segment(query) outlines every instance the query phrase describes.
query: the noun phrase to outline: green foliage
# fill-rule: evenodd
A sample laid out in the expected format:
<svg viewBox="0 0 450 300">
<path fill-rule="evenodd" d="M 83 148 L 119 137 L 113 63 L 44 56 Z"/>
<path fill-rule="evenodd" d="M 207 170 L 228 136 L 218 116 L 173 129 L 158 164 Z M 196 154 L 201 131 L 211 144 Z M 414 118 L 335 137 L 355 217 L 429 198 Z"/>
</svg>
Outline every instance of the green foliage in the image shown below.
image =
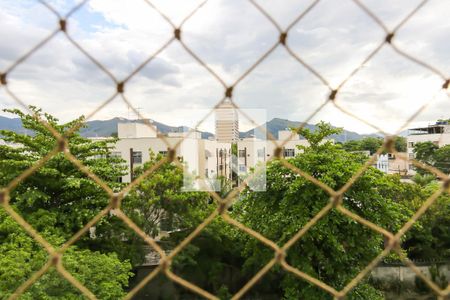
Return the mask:
<svg viewBox="0 0 450 300">
<path fill-rule="evenodd" d="M 408 256 L 413 259 L 430 260 L 445 260 L 450 259 L 450 231 L 448 230 L 450 227 L 450 196 L 447 192 L 437 198 L 432 206 L 429 207 L 427 211 L 418 221 L 416 226 L 409 230 L 406 236 L 407 238 L 402 247 L 408 251 Z M 417 211 L 431 195 L 440 189 L 440 184 L 435 181 L 426 186 L 416 190 L 417 199 L 405 204 L 409 205 L 413 211 Z"/>
<path fill-rule="evenodd" d="M 231 143 L 231 151 L 232 155 L 237 156 L 238 156 L 238 147 L 237 143 L 233 143 L 232 145 Z"/>
<path fill-rule="evenodd" d="M 60 246 L 109 203 L 109 199 L 102 189 L 59 153 L 11 192 L 11 205 L 53 245 Z M 174 272 L 224 299 L 228 298 L 240 288 L 273 257 L 273 251 L 245 233 L 217 218 L 175 257 L 172 266 Z M 287 263 L 338 289 L 342 288 L 383 249 L 383 237 L 333 209 L 317 222 L 288 252 Z M 192 184 L 174 164 L 164 163 L 132 189 L 122 202 L 122 210 L 150 236 L 158 236 L 162 230 L 173 232 L 161 242 L 167 250 L 180 243 L 217 207 L 207 193 L 182 190 Z M 288 169 L 278 160 L 267 165 L 267 191 L 263 193 L 244 190 L 230 213 L 234 218 L 280 245 L 284 244 L 330 201 L 328 194 L 309 181 Z M 140 265 L 144 256 L 141 239 L 113 216 L 108 215 L 96 225 L 96 238 L 84 237 L 64 255 L 63 262 L 67 269 L 100 299 L 120 299 L 124 294 L 132 266 Z M 343 207 L 392 232 L 396 232 L 430 195 L 440 188 L 439 183 L 424 176 L 415 178 L 418 184 L 403 184 L 398 176 L 388 176 L 370 167 L 352 186 L 343 199 Z M 322 141 L 328 136 L 341 131 L 321 121 L 314 132 L 307 129 L 295 130 L 309 141 L 311 147 L 303 147 L 303 152 L 289 162 L 337 191 L 363 166 L 364 156 L 348 151 L 368 150 L 374 153 L 382 144 L 381 139 L 371 138 L 346 143 L 342 146 Z M 13 220 L 0 209 L 0 298 L 5 298 L 44 264 L 47 258 L 46 252 Z M 10 110 L 22 119 L 25 128 L 34 132 L 33 136 L 17 134 L 9 131 L 0 131 L 6 141 L 22 145 L 21 147 L 0 146 L 0 187 L 5 185 L 56 147 L 57 141 L 34 117 L 15 110 Z M 450 196 L 444 193 L 407 234 L 403 245 L 410 258 L 449 259 Z M 116 181 L 125 171 L 122 160 L 109 155 L 115 140 L 91 141 L 76 133 L 69 137 L 70 152 L 115 191 L 123 186 Z M 249 294 L 255 295 L 272 294 L 277 298 L 292 299 L 328 299 L 331 295 L 275 266 Z M 54 271 L 50 271 L 28 290 L 22 299 L 82 299 L 81 294 Z M 448 149 L 439 150 L 429 145 L 419 146 L 416 155 L 436 167 L 445 168 Z M 364 280 L 348 294 L 348 299 L 383 299 L 379 291 Z M 60 125 L 54 117 L 31 108 L 62 134 L 83 119 Z M 151 153 L 149 161 L 135 171 L 137 177 L 156 165 L 162 157 Z M 221 178 L 222 198 L 231 190 L 231 181 Z M 396 141 L 397 151 L 403 146 L 403 140 Z"/>
<path fill-rule="evenodd" d="M 376 153 L 383 144 L 383 140 L 381 138 L 371 137 L 367 137 L 360 140 L 352 140 L 344 143 L 343 148 L 347 151 L 368 151 L 372 154 Z M 406 152 L 407 148 L 406 140 L 404 137 L 396 136 L 394 142 L 394 146 L 396 151 L 401 152 Z"/>
<path fill-rule="evenodd" d="M 415 144 L 414 148 L 415 158 L 420 161 L 436 168 L 440 170 L 446 174 L 450 174 L 450 144 L 439 148 L 437 145 L 431 142 L 423 142 Z M 420 168 L 416 171 L 421 174 L 425 174 L 428 172 Z"/>
<path fill-rule="evenodd" d="M 4 299 L 13 292 L 27 279 L 44 265 L 48 258 L 48 254 L 1 208 L 0 213 L 0 298 Z M 128 284 L 128 278 L 133 274 L 130 273 L 131 265 L 128 261 L 120 261 L 115 253 L 102 254 L 98 252 L 71 246 L 63 256 L 63 264 L 69 272 L 96 295 L 100 299 L 117 299 L 124 295 L 124 289 Z M 21 299 L 85 299 L 78 290 L 73 287 L 54 270 L 50 269 L 33 285 L 27 291 Z M 45 230 L 42 234 L 48 240 L 58 245 L 62 244 L 63 239 L 49 230 Z M 46 222 L 45 228 L 50 228 L 55 225 L 56 219 L 46 218 L 41 222 Z"/>
<path fill-rule="evenodd" d="M 383 237 L 374 233 L 370 230 L 336 211 L 332 210 L 312 227 L 288 252 L 287 261 L 293 266 L 325 282 L 338 289 L 342 288 L 383 249 Z M 330 201 L 328 194 L 309 181 L 285 167 L 278 160 L 267 165 L 267 190 L 264 194 L 245 191 L 232 214 L 236 219 L 280 245 L 285 243 L 309 221 Z M 369 168 L 353 185 L 344 198 L 344 206 L 364 218 L 395 233 L 412 213 L 406 207 L 395 201 L 395 193 L 390 191 L 397 183 L 397 178 L 387 176 L 373 168 Z M 324 127 L 324 132 L 310 133 L 306 134 L 307 138 L 312 138 L 314 147 L 305 148 L 304 152 L 289 161 L 294 166 L 306 172 L 335 189 L 342 187 L 363 165 L 363 158 L 359 155 L 347 152 L 339 146 L 328 143 L 323 143 L 318 139 L 331 133 Z M 325 292 L 283 272 L 281 281 L 281 285 L 286 299 L 325 299 L 330 297 Z M 270 249 L 264 248 L 243 233 L 241 237 L 246 259 L 244 267 L 258 270 L 274 256 Z M 372 288 L 357 288 L 349 295 L 349 299 L 382 299 L 381 295 Z"/>
<path fill-rule="evenodd" d="M 173 269 L 175 273 L 180 275 L 184 278 L 189 278 L 190 281 L 215 294 L 220 296 L 221 299 L 229 299 L 229 295 L 238 291 L 250 278 L 241 269 L 244 259 L 241 254 L 242 249 L 236 238 L 236 230 L 224 222 L 220 219 L 216 219 L 178 255 L 176 257 L 173 264 Z M 191 231 L 172 234 L 168 242 L 175 245 L 181 242 Z"/>
<path fill-rule="evenodd" d="M 170 249 L 176 246 L 183 240 L 206 218 L 211 214 L 216 207 L 208 193 L 193 191 L 183 191 L 183 187 L 187 188 L 191 187 L 190 178 L 184 178 L 183 170 L 171 163 L 164 163 L 147 177 L 129 193 L 122 203 L 122 208 L 133 221 L 148 234 L 152 236 L 158 235 L 161 229 L 159 225 L 161 220 L 169 219 L 171 234 L 163 239 L 162 246 L 166 249 Z M 235 239 L 232 228 L 220 219 L 216 219 L 205 229 L 175 257 L 172 266 L 174 272 L 225 299 L 230 295 L 227 286 L 232 286 L 236 284 L 240 265 L 243 261 L 240 255 L 239 247 L 234 244 Z M 141 174 L 158 163 L 162 156 L 150 152 L 150 159 L 140 168 L 136 169 L 137 175 Z M 224 178 L 219 178 L 223 188 L 224 196 L 229 190 L 230 182 Z M 182 289 L 180 293 L 186 292 Z"/>
<path fill-rule="evenodd" d="M 173 230 L 192 228 L 204 218 L 209 210 L 208 202 L 210 198 L 207 193 L 201 192 L 183 190 L 184 187 L 188 188 L 193 183 L 188 180 L 185 180 L 183 172 L 179 167 L 172 163 L 164 163 L 143 180 L 135 187 L 123 201 L 123 209 L 132 220 L 150 236 L 157 236 L 160 230 L 159 225 L 162 220 L 166 221 L 168 229 Z M 163 158 L 160 154 L 156 155 L 151 152 L 150 158 L 141 168 L 137 168 L 135 172 L 138 176 L 155 165 Z"/>
<path fill-rule="evenodd" d="M 302 128 L 291 128 L 291 130 L 296 132 L 307 139 L 309 143 L 311 148 L 316 148 L 323 142 L 325 138 L 331 135 L 340 133 L 344 130 L 341 128 L 335 128 L 331 126 L 331 124 L 322 121 L 316 124 L 316 129 L 313 131 L 306 127 Z"/>
<path fill-rule="evenodd" d="M 378 149 L 382 146 L 383 142 L 384 141 L 380 138 L 371 137 L 367 137 L 361 140 L 355 140 L 349 141 L 343 144 L 343 148 L 347 151 L 370 151 L 370 154 L 373 154 L 378 151 Z"/>
<path fill-rule="evenodd" d="M 414 147 L 415 158 L 418 160 L 428 164 L 433 165 L 434 162 L 433 157 L 435 152 L 438 148 L 438 146 L 431 142 L 422 142 L 420 143 L 416 143 Z"/>
<path fill-rule="evenodd" d="M 434 155 L 433 155 L 435 163 L 434 166 L 435 167 L 440 170 L 446 174 L 450 174 L 450 145 L 446 145 L 442 147 L 441 147 L 435 151 Z"/>
<path fill-rule="evenodd" d="M 397 136 L 395 137 L 394 146 L 396 151 L 401 152 L 406 152 L 407 150 L 407 141 L 405 137 Z"/>
<path fill-rule="evenodd" d="M 414 182 L 415 183 L 423 187 L 424 187 L 431 183 L 431 182 L 436 180 L 435 176 L 431 174 L 426 174 L 416 173 L 412 178 L 412 179 Z"/>
<path fill-rule="evenodd" d="M 54 156 L 42 167 L 18 186 L 11 194 L 11 201 L 23 215 L 32 217 L 39 209 L 45 210 L 48 215 L 57 218 L 57 226 L 61 234 L 68 238 L 96 215 L 103 208 L 107 205 L 109 200 L 105 192 L 91 179 L 83 173 L 66 158 L 63 153 L 59 153 Z M 6 186 L 10 181 L 35 164 L 40 159 L 55 148 L 57 142 L 55 137 L 39 122 L 31 115 L 25 114 L 18 110 L 6 110 L 22 118 L 23 127 L 33 132 L 33 136 L 2 130 L 0 132 L 4 140 L 18 145 L 20 147 L 0 146 L 0 186 Z M 71 153 L 101 179 L 108 183 L 112 189 L 120 187 L 117 178 L 123 175 L 122 159 L 109 156 L 113 140 L 91 141 L 76 133 L 67 139 Z M 47 114 L 42 114 L 40 110 L 32 108 L 36 114 L 40 115 L 61 134 L 76 124 L 82 121 L 82 118 L 66 124 L 58 125 L 58 120 Z"/>
<path fill-rule="evenodd" d="M 59 246 L 77 232 L 101 210 L 108 205 L 109 199 L 106 193 L 92 180 L 69 161 L 62 153 L 58 153 L 34 173 L 18 185 L 10 194 L 12 207 L 55 247 Z M 15 144 L 17 147 L 5 145 L 0 146 L 0 186 L 3 187 L 27 169 L 34 165 L 57 146 L 57 139 L 33 116 L 37 115 L 61 134 L 84 120 L 82 117 L 69 123 L 59 124 L 57 119 L 34 107 L 30 107 L 34 115 L 24 114 L 19 110 L 5 110 L 21 118 L 24 128 L 30 130 L 34 135 L 20 134 L 5 130 L 0 131 L 1 135 L 5 141 Z M 98 234 L 98 239 L 92 239 L 87 235 L 82 236 L 76 247 L 72 247 L 64 258 L 69 268 L 89 287 L 98 292 L 97 296 L 106 299 L 115 299 L 122 294 L 130 276 L 131 265 L 125 260 L 128 256 L 118 259 L 117 255 L 107 251 L 111 241 Z M 7 287 L 2 288 L 3 293 L 10 293 L 45 262 L 45 254 L 41 248 L 33 245 L 31 238 L 19 230 L 15 223 L 2 212 L 0 220 L 0 244 L 5 248 L 1 255 L 2 266 L 9 266 L 1 271 L 2 282 L 9 282 Z M 110 152 L 115 140 L 91 141 L 75 133 L 68 137 L 69 152 L 113 189 L 119 189 L 121 184 L 116 181 L 123 173 L 122 159 L 110 157 Z M 27 293 L 34 299 L 76 299 L 69 286 L 57 276 L 49 274 L 42 277 L 42 284 L 36 284 Z M 107 216 L 96 225 L 98 233 L 106 232 L 120 222 L 115 218 Z M 110 287 L 110 291 L 103 291 L 106 287 Z"/>
</svg>

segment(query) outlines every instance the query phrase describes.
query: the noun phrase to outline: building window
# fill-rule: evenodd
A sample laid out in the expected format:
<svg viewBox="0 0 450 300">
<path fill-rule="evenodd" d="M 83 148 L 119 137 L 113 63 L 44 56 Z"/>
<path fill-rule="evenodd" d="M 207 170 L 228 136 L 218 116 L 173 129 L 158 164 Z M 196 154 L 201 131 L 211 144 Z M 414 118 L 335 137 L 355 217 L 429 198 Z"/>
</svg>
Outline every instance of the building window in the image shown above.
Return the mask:
<svg viewBox="0 0 450 300">
<path fill-rule="evenodd" d="M 120 158 L 121 156 L 121 152 L 115 151 L 110 153 L 112 154 L 110 155 L 111 157 Z"/>
<path fill-rule="evenodd" d="M 167 156 L 168 151 L 159 151 L 159 155 L 160 154 L 163 156 Z"/>
<path fill-rule="evenodd" d="M 409 153 L 409 159 L 414 159 L 415 156 L 414 153 Z"/>
<path fill-rule="evenodd" d="M 409 170 L 414 170 L 414 165 L 413 164 L 409 164 Z"/>
<path fill-rule="evenodd" d="M 243 150 L 239 150 L 238 152 L 238 156 L 241 157 L 245 157 L 246 155 L 246 150 L 245 149 Z"/>
<path fill-rule="evenodd" d="M 142 163 L 142 152 L 140 151 L 133 151 L 132 157 L 133 161 L 133 163 Z"/>
<path fill-rule="evenodd" d="M 239 172 L 246 172 L 246 165 L 242 164 L 240 164 L 239 167 Z"/>
<path fill-rule="evenodd" d="M 294 149 L 284 149 L 283 153 L 284 157 L 293 157 L 295 156 L 295 152 Z"/>
<path fill-rule="evenodd" d="M 408 142 L 408 146 L 409 148 L 413 148 L 415 144 L 414 142 Z"/>
<path fill-rule="evenodd" d="M 264 147 L 263 149 L 258 149 L 257 152 L 257 156 L 260 157 L 264 157 L 265 151 Z"/>
</svg>

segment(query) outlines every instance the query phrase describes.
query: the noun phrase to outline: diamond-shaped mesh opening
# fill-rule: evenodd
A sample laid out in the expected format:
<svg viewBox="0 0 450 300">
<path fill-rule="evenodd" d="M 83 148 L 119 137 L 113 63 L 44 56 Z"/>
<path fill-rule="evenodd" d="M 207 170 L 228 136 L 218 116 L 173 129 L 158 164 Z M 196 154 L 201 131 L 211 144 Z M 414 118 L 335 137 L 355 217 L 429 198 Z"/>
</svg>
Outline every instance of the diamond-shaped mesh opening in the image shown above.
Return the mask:
<svg viewBox="0 0 450 300">
<path fill-rule="evenodd" d="M 289 36 L 289 47 L 328 80 L 333 86 L 337 85 L 357 67 L 361 64 L 368 54 L 370 54 L 384 38 L 383 30 L 373 22 L 368 22 L 366 15 L 357 5 L 351 1 L 345 1 L 338 7 L 333 6 L 332 1 L 326 0 L 318 3 L 305 18 L 291 29 Z"/>
<path fill-rule="evenodd" d="M 7 213 L 2 207 L 0 210 L 0 219 L 1 221 L 0 230 L 0 235 L 7 238 L 2 239 L 1 252 L 2 271 L 0 273 L 2 280 L 1 289 L 2 293 L 2 297 L 8 297 L 25 282 L 36 272 L 44 266 L 50 256 L 41 245 L 37 242 L 18 224 Z M 50 233 L 44 233 L 47 237 L 51 237 Z"/>
<path fill-rule="evenodd" d="M 437 262 L 446 260 L 450 257 L 449 246 L 449 241 L 445 237 L 449 224 L 449 220 L 448 216 L 450 212 L 450 208 L 449 204 L 450 198 L 449 194 L 443 192 L 428 209 L 418 220 L 416 224 L 406 233 L 402 248 L 407 250 L 409 258 L 415 261 L 420 261 L 422 257 L 426 257 Z M 427 198 L 431 196 L 435 191 L 439 189 L 439 182 L 433 181 L 428 184 L 426 189 L 417 195 L 411 205 L 411 209 L 415 211 L 419 210 Z M 421 183 L 423 184 L 430 179 L 425 177 Z"/>
<path fill-rule="evenodd" d="M 296 243 L 291 246 L 287 252 L 286 261 L 289 265 L 312 277 L 321 281 L 337 291 L 343 290 L 369 263 L 376 258 L 383 249 L 383 235 L 375 232 L 338 212 L 332 210 L 305 233 Z M 348 237 L 348 232 L 354 232 L 360 238 L 354 238 Z M 305 226 L 298 224 L 299 228 Z M 306 282 L 301 283 L 307 286 Z M 302 294 L 303 297 L 308 294 Z M 329 234 L 325 234 L 328 230 Z"/>
<path fill-rule="evenodd" d="M 128 228 L 132 230 L 159 254 L 158 263 L 154 270 L 132 288 L 125 298 L 129 299 L 136 295 L 150 281 L 165 275 L 171 284 L 178 284 L 206 298 L 215 299 L 221 295 L 212 295 L 190 282 L 191 278 L 178 277 L 170 268 L 171 263 L 198 238 L 201 238 L 216 217 L 221 214 L 224 220 L 233 225 L 237 231 L 244 232 L 273 248 L 275 257 L 261 269 L 267 273 L 270 268 L 278 264 L 286 271 L 306 280 L 316 288 L 340 299 L 357 291 L 363 283 L 363 278 L 378 263 L 377 259 L 371 261 L 365 269 L 356 274 L 347 289 L 336 291 L 325 282 L 319 281 L 288 264 L 290 258 L 285 258 L 284 250 L 293 249 L 326 219 L 336 216 L 344 222 L 353 224 L 363 231 L 387 237 L 384 244 L 385 250 L 377 255 L 378 259 L 394 249 L 400 259 L 423 280 L 436 296 L 447 297 L 450 291 L 448 285 L 438 286 L 422 275 L 414 262 L 407 259 L 404 252 L 399 248 L 402 236 L 412 228 L 448 188 L 449 183 L 448 172 L 443 171 L 442 166 L 429 161 L 422 163 L 409 157 L 412 152 L 408 149 L 407 155 L 391 151 L 412 165 L 425 169 L 441 180 L 441 188 L 426 198 L 422 204 L 398 231 L 383 224 L 372 215 L 359 211 L 364 207 L 363 203 L 354 203 L 357 198 L 352 194 L 372 171 L 369 159 L 364 166 L 357 165 L 343 176 L 321 176 L 324 172 L 313 174 L 315 170 L 299 161 L 297 167 L 295 159 L 291 161 L 282 157 L 280 147 L 274 157 L 280 160 L 274 166 L 286 169 L 283 174 L 288 177 L 269 178 L 269 190 L 262 198 L 280 197 L 279 193 L 285 193 L 287 197 L 282 197 L 285 202 L 301 199 L 317 205 L 310 208 L 308 218 L 301 219 L 301 223 L 295 222 L 296 214 L 291 223 L 285 215 L 278 216 L 280 220 L 290 231 L 284 229 L 275 230 L 280 224 L 265 224 L 259 228 L 251 223 L 264 216 L 238 215 L 239 203 L 231 213 L 226 213 L 226 209 L 237 196 L 245 198 L 247 191 L 243 187 L 233 188 L 225 200 L 216 194 L 209 192 L 210 202 L 219 205 L 200 213 L 192 224 L 188 235 L 182 237 L 169 254 L 165 253 L 155 241 L 155 233 L 140 227 L 132 218 L 139 223 L 139 219 L 133 215 L 133 209 L 120 209 L 121 202 L 129 200 L 127 194 L 140 184 L 145 184 L 146 178 L 163 166 L 163 162 L 147 170 L 140 177 L 136 177 L 130 185 L 111 184 L 111 179 L 120 175 L 113 172 L 103 177 L 103 172 L 111 166 L 108 162 L 96 169 L 88 160 L 77 157 L 75 148 L 67 151 L 68 137 L 61 134 L 56 123 L 44 126 L 58 141 L 58 145 L 48 157 L 31 166 L 16 170 L 13 176 L 5 177 L 0 194 L 0 203 L 5 213 L 14 219 L 13 224 L 22 228 L 47 251 L 49 258 L 48 263 L 23 283 L 10 298 L 15 299 L 30 291 L 40 279 L 44 280 L 53 275 L 51 266 L 75 288 L 86 297 L 92 299 L 105 297 L 100 293 L 111 291 L 121 292 L 110 287 L 94 286 L 78 273 L 82 265 L 75 263 L 83 259 L 71 257 L 71 251 L 77 251 L 68 246 L 78 242 L 83 242 L 90 227 L 94 226 L 113 207 L 116 215 Z M 152 61 L 172 43 L 180 45 L 185 54 L 191 57 L 196 64 L 208 72 L 208 76 L 222 85 L 223 94 L 212 102 L 208 99 L 208 107 L 213 108 L 223 96 L 233 101 L 233 88 L 254 71 L 267 59 L 272 55 L 277 47 L 285 47 L 289 55 L 293 57 L 298 64 L 305 68 L 323 84 L 329 91 L 317 109 L 309 112 L 306 122 L 315 117 L 325 105 L 331 102 L 349 118 L 362 121 L 383 133 L 372 120 L 366 120 L 367 116 L 340 104 L 342 89 L 351 87 L 350 80 L 357 78 L 359 72 L 375 58 L 382 48 L 390 47 L 395 51 L 394 55 L 398 55 L 436 75 L 448 101 L 449 78 L 438 64 L 431 66 L 423 56 L 413 56 L 407 53 L 407 44 L 397 43 L 397 35 L 429 5 L 427 0 L 410 5 L 402 5 L 401 17 L 390 20 L 378 16 L 379 10 L 372 2 L 368 4 L 355 0 L 347 2 L 362 14 L 383 32 L 379 41 L 373 41 L 375 48 L 344 78 L 336 82 L 321 73 L 321 69 L 309 64 L 306 53 L 294 51 L 295 43 L 291 43 L 290 36 L 293 30 L 303 28 L 302 23 L 310 13 L 318 13 L 320 1 L 312 1 L 309 5 L 298 10 L 297 14 L 288 25 L 279 26 L 279 16 L 272 16 L 268 7 L 254 1 L 245 4 L 249 15 L 258 14 L 260 18 L 259 29 L 268 27 L 263 33 L 274 42 L 260 46 L 261 53 L 246 52 L 240 47 L 236 49 L 244 51 L 245 64 L 227 65 L 227 60 L 212 58 L 200 50 L 196 42 L 212 47 L 211 41 L 227 41 L 227 37 L 217 34 L 210 28 L 200 28 L 210 39 L 203 37 L 199 40 L 189 39 L 189 34 L 184 36 L 184 28 L 188 29 L 185 33 L 194 32 L 197 14 L 207 12 L 206 7 L 214 8 L 218 4 L 202 2 L 185 10 L 180 8 L 176 23 L 171 19 L 173 15 L 165 13 L 166 7 L 162 10 L 150 0 L 142 1 L 152 12 L 157 14 L 170 30 L 167 34 L 167 43 L 160 46 L 156 52 L 131 53 L 132 58 L 138 57 L 122 75 L 118 80 L 115 76 L 115 67 L 120 68 L 118 64 L 97 61 L 96 56 L 87 49 L 88 47 L 77 42 L 85 38 L 69 30 L 71 25 L 77 25 L 76 17 L 95 12 L 95 5 L 101 5 L 95 1 L 71 2 L 63 3 L 59 1 L 40 2 L 42 9 L 46 9 L 50 19 L 56 19 L 50 34 L 36 40 L 25 52 L 19 57 L 14 56 L 6 59 L 6 67 L 2 64 L 0 75 L 1 86 L 9 100 L 26 110 L 31 99 L 15 92 L 27 92 L 20 87 L 16 90 L 8 80 L 14 81 L 16 69 L 25 68 L 36 52 L 45 50 L 47 44 L 65 38 L 74 48 L 78 48 L 84 57 L 112 80 L 105 81 L 105 88 L 113 88 L 114 92 L 95 103 L 95 108 L 87 109 L 88 119 L 106 106 L 117 96 L 127 104 L 133 112 L 139 114 L 138 108 L 134 106 L 133 100 L 123 95 L 129 81 L 135 76 L 139 76 L 141 69 L 148 64 L 150 69 Z M 54 248 L 58 243 L 52 242 L 51 238 L 37 233 L 13 208 L 15 192 L 38 172 L 45 169 L 45 164 L 54 154 L 61 158 L 63 153 L 57 154 L 58 150 L 66 150 L 64 154 L 70 162 L 70 168 L 76 168 L 83 178 L 96 183 L 90 187 L 108 196 L 99 203 L 103 210 L 98 212 L 97 207 L 87 214 L 79 224 L 73 224 L 76 228 L 68 243 L 61 248 Z M 262 32 L 252 29 L 252 36 L 238 35 L 238 40 L 228 40 L 232 46 L 245 45 Z M 407 128 L 412 121 L 426 109 L 422 106 L 405 118 L 403 126 L 397 130 Z M 292 181 L 286 190 L 270 187 L 271 183 L 285 184 L 289 177 Z M 307 186 L 312 195 L 306 196 L 294 190 Z M 94 254 L 86 256 L 87 261 L 107 259 Z M 250 279 L 245 286 L 249 291 L 259 281 Z M 239 11 L 234 13 L 245 25 L 245 15 Z M 392 150 L 392 140 L 387 138 L 385 144 L 387 150 Z M 236 76 L 224 78 L 222 69 Z M 113 274 L 106 272 L 102 274 L 93 274 L 105 278 Z M 368 263 L 369 257 L 360 257 L 361 262 Z M 245 293 L 234 294 L 235 299 L 242 298 Z M 167 162 L 173 159 L 173 154 L 165 158 Z M 382 184 L 376 194 L 382 194 Z M 259 198 L 253 195 L 247 201 Z M 216 15 L 212 14 L 205 17 L 210 19 Z M 372 188 L 380 184 L 374 181 Z M 356 205 L 346 210 L 351 203 Z M 236 22 L 229 25 L 237 25 L 242 23 Z M 89 266 L 98 265 L 96 261 Z M 44 155 L 52 150 L 48 148 Z M 8 173 L 0 169 L 1 174 Z M 90 24 L 95 24 L 95 17 Z M 115 15 L 121 17 L 123 12 Z M 339 213 L 332 210 L 333 206 Z M 425 26 L 429 32 L 430 26 Z M 262 279 L 256 275 L 255 279 Z M 236 28 L 244 30 L 249 28 Z M 233 218 L 242 223 L 235 222 Z M 271 194 L 270 188 L 274 188 Z"/>
<path fill-rule="evenodd" d="M 350 111 L 354 114 L 387 133 L 392 134 L 402 130 L 404 125 L 412 115 L 413 115 L 425 105 L 432 102 L 432 96 L 441 89 L 441 80 L 439 76 L 420 66 L 400 56 L 391 48 L 385 47 L 378 52 L 375 57 L 347 82 L 340 92 L 337 103 L 346 110 Z M 393 110 L 397 110 L 395 114 L 391 114 Z M 398 107 L 404 108 L 397 111 Z"/>
<path fill-rule="evenodd" d="M 205 110 L 204 114 L 211 109 L 211 103 L 215 104 L 223 97 L 224 93 L 221 83 L 211 76 L 209 72 L 187 53 L 185 49 L 178 43 L 171 43 L 164 51 L 160 53 L 152 60 L 147 63 L 126 85 L 125 94 L 127 98 L 134 107 L 138 108 L 143 115 L 174 126 L 187 125 L 181 121 L 187 119 L 191 121 L 198 121 L 204 116 L 196 115 L 191 118 L 186 118 L 186 115 L 192 114 L 185 111 L 190 110 L 195 114 L 197 109 L 201 109 Z M 190 99 L 192 96 L 192 101 L 182 101 L 188 94 Z M 174 124 L 174 116 L 182 118 Z M 158 115 L 151 113 L 157 111 Z"/>
<path fill-rule="evenodd" d="M 58 20 L 44 6 L 34 1 L 26 1 L 22 3 L 12 2 L 1 2 L 0 7 L 2 12 L 1 17 L 4 24 L 1 29 L 2 43 L 2 56 L 0 59 L 0 68 L 3 70 L 7 68 L 22 55 L 26 53 L 32 47 L 51 34 L 54 30 L 55 22 Z M 14 26 L 19 24 L 20 20 L 27 20 L 20 26 Z"/>
<path fill-rule="evenodd" d="M 223 1 L 206 3 L 197 13 L 195 18 L 193 18 L 183 26 L 185 30 L 183 34 L 183 39 L 187 46 L 207 64 L 222 78 L 224 78 L 226 83 L 230 84 L 255 63 L 257 59 L 272 47 L 277 41 L 277 33 L 275 28 L 265 20 L 264 16 L 254 9 L 251 3 L 247 2 L 243 2 L 240 6 L 234 6 L 231 2 Z M 242 17 L 234 22 L 229 22 L 230 17 L 239 13 Z M 236 52 L 240 53 L 239 58 L 236 60 Z M 219 30 L 223 33 L 220 35 L 216 34 Z M 259 30 L 253 30 L 257 25 Z M 254 45 L 257 45 L 257 51 L 255 51 Z"/>
<path fill-rule="evenodd" d="M 43 275 L 32 285 L 29 288 L 19 299 L 31 299 L 34 297 L 53 297 L 70 298 L 68 297 L 77 298 L 83 298 L 83 294 L 73 286 L 53 268 L 51 268 Z M 81 260 L 80 262 L 81 266 L 83 263 Z"/>
<path fill-rule="evenodd" d="M 234 99 L 236 104 L 244 109 L 247 108 L 262 108 L 271 107 L 273 111 L 289 113 L 294 116 L 296 120 L 306 120 L 325 100 L 329 93 L 329 89 L 318 80 L 314 75 L 301 65 L 280 46 L 272 52 L 270 56 L 259 64 L 257 68 L 241 81 L 236 87 L 234 91 Z M 273 84 L 273 88 L 261 95 L 260 90 L 261 86 L 268 86 Z M 269 121 L 278 116 L 269 110 L 267 117 Z M 285 130 L 285 127 L 279 127 L 278 130 Z M 298 127 L 300 124 L 296 126 L 292 123 L 291 127 Z M 282 99 L 282 101 L 276 101 L 276 99 Z"/>
<path fill-rule="evenodd" d="M 87 115 L 115 92 L 113 81 L 100 69 L 88 59 L 85 55 L 72 45 L 62 33 L 58 34 L 30 56 L 26 63 L 18 65 L 14 70 L 10 72 L 8 78 L 10 91 L 28 106 L 45 99 L 44 104 L 39 108 L 66 122 L 71 121 L 71 113 L 79 101 L 84 101 L 87 105 L 78 108 L 78 116 Z M 56 92 L 63 89 L 66 93 L 62 96 Z M 60 105 L 62 102 L 67 104 L 64 108 Z"/>
<path fill-rule="evenodd" d="M 146 61 L 150 53 L 155 52 L 170 39 L 172 28 L 159 14 L 143 1 L 132 1 L 117 1 L 109 4 L 96 1 L 89 2 L 70 17 L 71 22 L 67 32 L 75 41 L 82 48 L 119 79 L 123 78 L 133 71 Z"/>
</svg>

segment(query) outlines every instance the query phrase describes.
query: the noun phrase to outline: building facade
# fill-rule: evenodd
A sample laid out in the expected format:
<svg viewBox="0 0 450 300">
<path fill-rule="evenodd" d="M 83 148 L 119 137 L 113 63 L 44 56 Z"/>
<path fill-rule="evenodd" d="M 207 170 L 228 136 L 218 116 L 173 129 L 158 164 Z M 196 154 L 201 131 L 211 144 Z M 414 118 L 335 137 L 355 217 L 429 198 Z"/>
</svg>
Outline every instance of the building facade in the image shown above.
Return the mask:
<svg viewBox="0 0 450 300">
<path fill-rule="evenodd" d="M 439 121 L 432 125 L 425 127 L 413 128 L 408 130 L 407 143 L 407 154 L 409 159 L 415 158 L 414 153 L 414 148 L 417 143 L 424 142 L 431 142 L 437 146 L 442 147 L 450 144 L 450 123 L 447 119 L 446 121 Z M 409 161 L 408 168 L 408 175 L 414 175 L 416 172 L 413 164 Z"/>
<path fill-rule="evenodd" d="M 127 174 L 121 178 L 122 182 L 130 182 L 133 177 L 134 170 L 150 160 L 150 153 L 166 155 L 170 147 L 175 149 L 175 154 L 185 166 L 185 171 L 191 175 L 197 180 L 210 182 L 213 186 L 218 177 L 232 178 L 232 171 L 241 176 L 246 175 L 259 164 L 264 164 L 273 157 L 278 144 L 283 144 L 281 155 L 286 158 L 295 157 L 300 151 L 297 146 L 308 146 L 308 142 L 287 130 L 279 131 L 279 137 L 276 143 L 251 137 L 239 139 L 235 141 L 237 153 L 233 154 L 232 143 L 220 141 L 216 139 L 201 139 L 201 132 L 170 132 L 163 135 L 157 132 L 155 125 L 137 123 L 118 123 L 118 140 L 111 155 L 122 157 L 128 169 Z"/>
</svg>

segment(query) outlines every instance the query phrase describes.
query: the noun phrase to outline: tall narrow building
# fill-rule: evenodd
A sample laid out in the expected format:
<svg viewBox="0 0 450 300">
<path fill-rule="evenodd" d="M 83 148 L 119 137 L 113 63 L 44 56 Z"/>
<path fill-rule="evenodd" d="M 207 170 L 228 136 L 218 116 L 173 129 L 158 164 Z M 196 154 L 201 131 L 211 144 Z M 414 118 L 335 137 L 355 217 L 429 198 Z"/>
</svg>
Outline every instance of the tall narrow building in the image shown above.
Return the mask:
<svg viewBox="0 0 450 300">
<path fill-rule="evenodd" d="M 234 143 L 238 141 L 239 137 L 239 129 L 238 112 L 233 106 L 230 100 L 226 99 L 220 106 L 216 108 L 215 113 L 215 129 L 216 139 L 218 142 L 229 143 Z"/>
</svg>

